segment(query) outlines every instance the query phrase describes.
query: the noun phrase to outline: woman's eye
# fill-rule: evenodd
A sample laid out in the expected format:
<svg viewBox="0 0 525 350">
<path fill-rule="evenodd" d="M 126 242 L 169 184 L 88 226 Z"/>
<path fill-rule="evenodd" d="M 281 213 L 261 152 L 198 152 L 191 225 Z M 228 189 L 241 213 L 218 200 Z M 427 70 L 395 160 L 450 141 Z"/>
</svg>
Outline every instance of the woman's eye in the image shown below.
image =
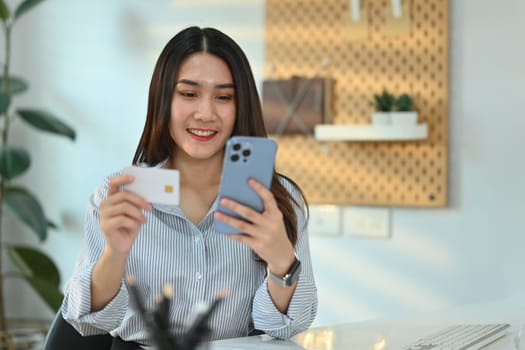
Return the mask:
<svg viewBox="0 0 525 350">
<path fill-rule="evenodd" d="M 197 94 L 193 92 L 184 91 L 180 91 L 179 94 L 184 97 L 191 98 L 191 97 L 195 97 Z"/>
<path fill-rule="evenodd" d="M 229 101 L 233 99 L 233 96 L 231 95 L 220 95 L 216 97 L 218 98 L 217 99 L 221 100 L 222 101 Z"/>
</svg>

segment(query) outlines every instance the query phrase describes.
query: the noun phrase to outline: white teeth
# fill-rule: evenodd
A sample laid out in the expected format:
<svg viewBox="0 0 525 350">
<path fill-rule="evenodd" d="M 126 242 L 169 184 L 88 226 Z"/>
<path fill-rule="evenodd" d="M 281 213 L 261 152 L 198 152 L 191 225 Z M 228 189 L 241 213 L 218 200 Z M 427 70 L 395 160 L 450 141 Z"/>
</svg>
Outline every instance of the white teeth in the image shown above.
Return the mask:
<svg viewBox="0 0 525 350">
<path fill-rule="evenodd" d="M 193 134 L 197 136 L 203 137 L 207 137 L 212 135 L 216 132 L 214 131 L 206 130 L 199 130 L 189 129 L 188 131 Z"/>
</svg>

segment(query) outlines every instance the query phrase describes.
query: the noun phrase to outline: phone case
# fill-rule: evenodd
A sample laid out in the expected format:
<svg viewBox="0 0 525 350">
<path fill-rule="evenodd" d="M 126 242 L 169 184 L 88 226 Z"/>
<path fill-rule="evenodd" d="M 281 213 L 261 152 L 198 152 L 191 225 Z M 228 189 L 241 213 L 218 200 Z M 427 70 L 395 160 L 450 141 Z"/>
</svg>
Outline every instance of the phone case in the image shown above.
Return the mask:
<svg viewBox="0 0 525 350">
<path fill-rule="evenodd" d="M 218 196 L 219 200 L 218 212 L 219 211 L 234 217 L 241 218 L 236 214 L 220 205 L 220 200 L 226 197 L 234 200 L 242 204 L 250 207 L 259 212 L 263 211 L 263 203 L 261 198 L 248 186 L 248 180 L 252 178 L 263 184 L 266 188 L 270 188 L 273 176 L 275 159 L 277 148 L 276 142 L 271 139 L 260 137 L 234 136 L 227 141 L 225 152 L 220 187 Z M 220 233 L 237 234 L 241 233 L 236 229 L 216 220 L 214 222 L 214 229 Z"/>
</svg>

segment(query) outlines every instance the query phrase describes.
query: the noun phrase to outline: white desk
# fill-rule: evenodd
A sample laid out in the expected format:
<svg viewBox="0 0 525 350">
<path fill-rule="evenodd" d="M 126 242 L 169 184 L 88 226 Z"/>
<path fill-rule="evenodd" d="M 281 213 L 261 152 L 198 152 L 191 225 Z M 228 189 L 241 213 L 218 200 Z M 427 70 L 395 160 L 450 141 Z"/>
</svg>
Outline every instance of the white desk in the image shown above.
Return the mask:
<svg viewBox="0 0 525 350">
<path fill-rule="evenodd" d="M 453 324 L 472 323 L 510 323 L 512 327 L 507 335 L 494 343 L 487 346 L 482 350 L 514 350 L 513 338 L 519 325 L 525 324 L 525 304 L 497 303 L 475 305 L 437 312 L 427 313 L 411 317 L 386 320 L 377 320 L 336 325 L 329 327 L 321 327 L 313 328 L 292 338 L 288 341 L 279 341 L 266 336 L 258 336 L 225 340 L 210 343 L 210 350 L 236 350 L 265 349 L 296 350 L 300 349 L 315 350 L 398 350 L 418 339 Z"/>
</svg>

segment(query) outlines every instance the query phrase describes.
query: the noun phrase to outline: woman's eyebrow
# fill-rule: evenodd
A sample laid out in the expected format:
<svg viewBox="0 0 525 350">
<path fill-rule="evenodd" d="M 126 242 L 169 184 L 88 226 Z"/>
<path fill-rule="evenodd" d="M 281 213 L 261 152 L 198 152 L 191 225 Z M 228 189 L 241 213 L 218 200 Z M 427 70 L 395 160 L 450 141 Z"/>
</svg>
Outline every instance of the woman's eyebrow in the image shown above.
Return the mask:
<svg viewBox="0 0 525 350">
<path fill-rule="evenodd" d="M 177 80 L 177 84 L 184 84 L 194 86 L 201 86 L 201 84 L 195 81 L 190 80 L 186 79 L 182 79 L 178 81 Z M 222 83 L 224 84 L 219 84 L 215 85 L 215 88 L 222 89 L 230 88 L 232 89 L 236 86 L 232 83 Z"/>
<path fill-rule="evenodd" d="M 232 83 L 223 83 L 225 84 L 220 84 L 216 85 L 216 88 L 222 89 L 229 88 L 234 89 L 235 87 L 236 86 Z"/>
<path fill-rule="evenodd" d="M 177 84 L 185 84 L 195 86 L 199 86 L 200 84 L 194 81 L 186 79 L 182 79 L 178 81 L 177 80 Z"/>
</svg>

